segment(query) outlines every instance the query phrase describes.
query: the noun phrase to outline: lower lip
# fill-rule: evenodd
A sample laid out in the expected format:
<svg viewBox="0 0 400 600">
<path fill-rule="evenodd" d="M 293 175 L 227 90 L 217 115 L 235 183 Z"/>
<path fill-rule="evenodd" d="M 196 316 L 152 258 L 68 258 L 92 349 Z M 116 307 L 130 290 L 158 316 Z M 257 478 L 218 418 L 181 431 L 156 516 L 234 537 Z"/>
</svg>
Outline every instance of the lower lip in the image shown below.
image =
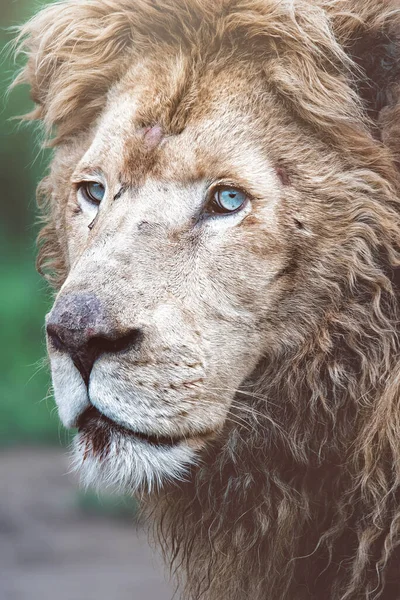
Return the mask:
<svg viewBox="0 0 400 600">
<path fill-rule="evenodd" d="M 176 446 L 185 439 L 183 438 L 174 438 L 166 436 L 159 436 L 149 435 L 131 430 L 122 426 L 105 416 L 93 406 L 85 410 L 83 414 L 79 417 L 77 425 L 79 431 L 89 435 L 92 433 L 95 437 L 99 432 L 100 427 L 104 431 L 105 427 L 111 433 L 115 432 L 127 437 L 131 437 L 149 445 L 157 447 L 171 447 Z"/>
</svg>

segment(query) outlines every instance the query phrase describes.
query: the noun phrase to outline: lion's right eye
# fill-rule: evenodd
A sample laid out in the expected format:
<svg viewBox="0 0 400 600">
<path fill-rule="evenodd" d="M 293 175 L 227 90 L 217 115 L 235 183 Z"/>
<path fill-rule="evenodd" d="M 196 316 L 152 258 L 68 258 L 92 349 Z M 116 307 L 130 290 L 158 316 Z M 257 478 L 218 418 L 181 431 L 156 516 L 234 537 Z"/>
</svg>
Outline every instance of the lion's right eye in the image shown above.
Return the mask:
<svg viewBox="0 0 400 600">
<path fill-rule="evenodd" d="M 97 182 L 82 182 L 79 189 L 81 193 L 85 200 L 97 206 L 100 204 L 104 197 L 105 193 L 105 187 L 101 184 Z"/>
</svg>

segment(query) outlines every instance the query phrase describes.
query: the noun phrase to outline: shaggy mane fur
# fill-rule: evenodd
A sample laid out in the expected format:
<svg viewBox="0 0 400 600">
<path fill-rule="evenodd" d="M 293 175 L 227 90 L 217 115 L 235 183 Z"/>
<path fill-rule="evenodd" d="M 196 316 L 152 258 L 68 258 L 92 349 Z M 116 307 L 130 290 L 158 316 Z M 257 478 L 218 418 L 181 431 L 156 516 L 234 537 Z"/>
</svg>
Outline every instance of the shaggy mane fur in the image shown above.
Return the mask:
<svg viewBox="0 0 400 600">
<path fill-rule="evenodd" d="M 330 172 L 315 175 L 333 221 L 326 231 L 327 252 L 314 261 L 308 276 L 318 283 L 318 298 L 304 297 L 297 330 L 288 332 L 280 355 L 266 356 L 249 382 L 239 391 L 223 437 L 186 482 L 172 485 L 146 503 L 157 535 L 180 579 L 185 600 L 202 598 L 216 600 L 321 600 L 400 599 L 400 417 L 399 304 L 393 281 L 400 257 L 399 186 L 398 177 L 400 114 L 398 99 L 400 56 L 400 9 L 398 1 L 342 0 L 72 0 L 48 7 L 22 29 L 20 41 L 29 61 L 17 81 L 30 83 L 36 108 L 29 118 L 43 120 L 56 148 L 70 143 L 101 114 L 109 88 L 122 77 L 131 59 L 161 47 L 186 49 L 204 60 L 218 52 L 258 61 L 266 81 L 287 112 L 346 159 L 332 166 Z M 58 287 L 67 275 L 61 248 L 62 224 L 56 214 L 52 175 L 42 184 L 46 221 L 40 237 L 39 265 Z M 315 323 L 312 336 L 303 337 L 303 322 Z M 341 276 L 332 275 L 331 260 L 341 261 Z M 324 316 L 318 319 L 313 305 L 324 305 Z M 294 179 L 293 185 L 307 190 L 307 182 Z"/>
</svg>

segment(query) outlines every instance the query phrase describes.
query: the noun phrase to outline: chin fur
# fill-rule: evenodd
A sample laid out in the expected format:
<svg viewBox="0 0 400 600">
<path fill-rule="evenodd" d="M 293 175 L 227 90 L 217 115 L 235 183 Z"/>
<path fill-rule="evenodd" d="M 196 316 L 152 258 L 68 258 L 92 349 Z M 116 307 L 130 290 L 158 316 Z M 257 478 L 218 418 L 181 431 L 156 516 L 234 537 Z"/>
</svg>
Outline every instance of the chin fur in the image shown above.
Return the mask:
<svg viewBox="0 0 400 600">
<path fill-rule="evenodd" d="M 110 434 L 107 440 L 101 440 L 101 446 L 95 438 L 83 431 L 78 433 L 73 442 L 72 457 L 73 470 L 79 473 L 82 484 L 87 487 L 93 487 L 99 490 L 108 488 L 119 493 L 154 493 L 161 489 L 164 484 L 176 480 L 181 481 L 187 478 L 190 467 L 198 461 L 195 452 L 183 443 L 178 444 L 172 447 L 166 446 L 155 446 L 129 436 L 114 432 Z"/>
</svg>

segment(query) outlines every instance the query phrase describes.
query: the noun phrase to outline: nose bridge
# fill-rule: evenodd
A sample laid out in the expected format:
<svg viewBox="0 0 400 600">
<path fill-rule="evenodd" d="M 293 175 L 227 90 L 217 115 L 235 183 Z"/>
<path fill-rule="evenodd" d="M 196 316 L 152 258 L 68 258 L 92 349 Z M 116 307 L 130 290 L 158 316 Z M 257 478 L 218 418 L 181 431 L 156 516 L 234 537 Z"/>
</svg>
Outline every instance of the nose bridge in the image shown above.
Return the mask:
<svg viewBox="0 0 400 600">
<path fill-rule="evenodd" d="M 99 218 L 91 232 L 88 246 L 73 266 L 65 285 L 67 292 L 85 292 L 94 294 L 110 307 L 112 312 L 122 315 L 129 314 L 131 318 L 139 318 L 160 303 L 167 301 L 171 292 L 179 294 L 179 290 L 186 279 L 185 275 L 188 271 L 189 254 L 186 250 L 184 241 L 189 219 L 185 212 L 180 194 L 185 195 L 183 190 L 166 206 L 162 203 L 169 191 L 158 183 L 150 183 L 137 192 L 128 189 L 123 195 L 112 202 L 102 213 L 100 208 Z M 174 205 L 174 210 L 169 211 L 170 205 Z"/>
<path fill-rule="evenodd" d="M 157 186 L 147 186 L 138 192 L 128 190 L 100 215 L 97 231 L 93 229 L 93 240 L 88 255 L 96 255 L 99 250 L 106 257 L 112 258 L 114 254 L 120 255 L 124 249 L 130 254 L 135 253 L 138 249 L 144 251 L 140 253 L 143 258 L 147 247 L 151 250 L 156 246 L 162 243 L 164 250 L 168 245 L 170 232 L 182 225 L 184 218 L 181 211 L 176 211 L 176 202 L 165 203 L 166 191 Z"/>
<path fill-rule="evenodd" d="M 175 229 L 182 229 L 190 220 L 195 196 L 187 186 L 179 185 L 174 181 L 165 181 L 148 178 L 138 190 L 132 192 L 126 191 L 126 212 L 129 216 L 128 223 L 129 228 L 136 229 L 142 222 L 147 222 L 157 226 L 159 231 L 163 231 L 167 233 Z M 123 202 L 121 202 L 122 208 L 124 208 Z"/>
<path fill-rule="evenodd" d="M 170 252 L 173 240 L 171 235 L 179 225 L 178 219 L 174 219 L 167 215 L 165 209 L 161 210 L 154 206 L 158 202 L 155 198 L 147 202 L 145 197 L 142 193 L 139 198 L 120 199 L 115 201 L 119 206 L 113 206 L 99 219 L 98 228 L 92 230 L 92 240 L 74 268 L 77 274 L 80 270 L 85 279 L 90 271 L 96 280 L 102 273 L 108 278 L 111 271 L 115 276 L 115 269 L 119 270 L 121 276 L 131 275 L 136 271 L 144 271 L 147 275 L 154 270 L 158 262 L 162 262 Z"/>
</svg>

